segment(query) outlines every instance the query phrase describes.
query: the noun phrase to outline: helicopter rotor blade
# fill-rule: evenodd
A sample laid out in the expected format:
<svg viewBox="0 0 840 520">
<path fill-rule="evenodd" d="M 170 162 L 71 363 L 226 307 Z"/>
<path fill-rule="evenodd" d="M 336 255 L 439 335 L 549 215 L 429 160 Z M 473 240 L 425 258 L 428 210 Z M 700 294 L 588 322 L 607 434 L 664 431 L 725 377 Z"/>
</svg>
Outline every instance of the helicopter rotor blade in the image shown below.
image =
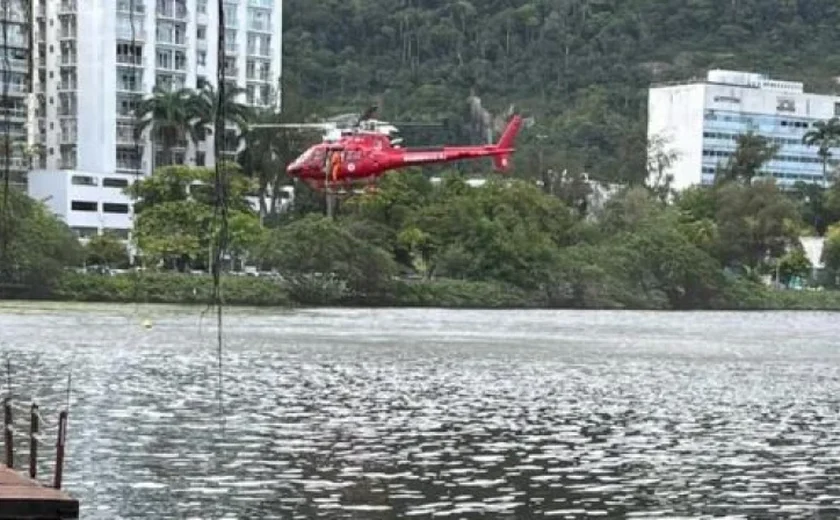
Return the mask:
<svg viewBox="0 0 840 520">
<path fill-rule="evenodd" d="M 255 124 L 247 126 L 250 129 L 262 129 L 269 128 L 292 129 L 303 129 L 326 130 L 336 129 L 337 125 L 333 123 L 312 123 L 290 124 L 272 124 Z"/>
</svg>

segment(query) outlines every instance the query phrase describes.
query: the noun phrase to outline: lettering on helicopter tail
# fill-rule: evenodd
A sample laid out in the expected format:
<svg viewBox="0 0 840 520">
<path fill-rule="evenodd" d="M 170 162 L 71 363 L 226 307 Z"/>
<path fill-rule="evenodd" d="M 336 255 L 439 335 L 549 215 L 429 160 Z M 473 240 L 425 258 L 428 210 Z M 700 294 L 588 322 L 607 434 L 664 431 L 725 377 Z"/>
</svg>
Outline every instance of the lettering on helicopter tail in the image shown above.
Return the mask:
<svg viewBox="0 0 840 520">
<path fill-rule="evenodd" d="M 415 162 L 426 162 L 441 161 L 445 160 L 445 154 L 441 152 L 416 152 L 405 155 L 404 162 L 410 163 Z"/>
</svg>

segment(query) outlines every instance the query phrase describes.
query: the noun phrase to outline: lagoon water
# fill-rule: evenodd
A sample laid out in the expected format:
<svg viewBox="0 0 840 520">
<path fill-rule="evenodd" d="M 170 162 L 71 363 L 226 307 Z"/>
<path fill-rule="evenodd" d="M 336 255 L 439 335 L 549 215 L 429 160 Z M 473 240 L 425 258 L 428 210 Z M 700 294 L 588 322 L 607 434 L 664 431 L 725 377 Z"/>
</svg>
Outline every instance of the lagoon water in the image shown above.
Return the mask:
<svg viewBox="0 0 840 520">
<path fill-rule="evenodd" d="M 6 306 L 0 307 L 0 354 L 11 357 L 11 387 L 23 405 L 36 396 L 50 421 L 66 398 L 67 370 L 72 371 L 68 459 L 64 487 L 82 501 L 82 519 L 237 518 L 450 518 L 454 519 L 609 518 L 836 518 L 840 513 L 840 315 L 827 313 L 698 313 L 381 310 L 229 311 L 226 315 L 222 371 L 222 412 L 218 400 L 219 377 L 214 322 L 198 308 L 115 306 Z M 47 437 L 41 473 L 51 472 L 53 437 Z"/>
</svg>

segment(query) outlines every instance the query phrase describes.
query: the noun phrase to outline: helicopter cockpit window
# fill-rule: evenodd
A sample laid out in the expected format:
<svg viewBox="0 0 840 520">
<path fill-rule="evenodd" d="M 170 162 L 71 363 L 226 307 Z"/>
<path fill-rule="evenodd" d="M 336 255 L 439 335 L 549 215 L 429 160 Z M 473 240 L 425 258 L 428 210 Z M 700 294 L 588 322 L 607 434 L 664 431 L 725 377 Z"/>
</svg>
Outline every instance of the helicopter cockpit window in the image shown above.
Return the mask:
<svg viewBox="0 0 840 520">
<path fill-rule="evenodd" d="M 313 149 L 308 149 L 302 154 L 293 162 L 291 166 L 298 167 L 302 165 L 307 163 L 311 158 L 313 154 Z"/>
</svg>

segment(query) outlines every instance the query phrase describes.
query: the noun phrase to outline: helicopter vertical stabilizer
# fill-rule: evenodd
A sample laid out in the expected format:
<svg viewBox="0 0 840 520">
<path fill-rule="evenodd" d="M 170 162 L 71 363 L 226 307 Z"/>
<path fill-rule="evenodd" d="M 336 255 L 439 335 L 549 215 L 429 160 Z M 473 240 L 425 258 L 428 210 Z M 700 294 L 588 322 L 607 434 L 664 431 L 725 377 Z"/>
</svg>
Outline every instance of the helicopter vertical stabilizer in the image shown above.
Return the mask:
<svg viewBox="0 0 840 520">
<path fill-rule="evenodd" d="M 522 117 L 516 114 L 509 122 L 496 147 L 501 153 L 492 157 L 495 169 L 499 171 L 508 171 L 510 167 L 510 158 L 511 154 L 514 150 L 514 143 L 517 135 L 522 125 Z"/>
</svg>

